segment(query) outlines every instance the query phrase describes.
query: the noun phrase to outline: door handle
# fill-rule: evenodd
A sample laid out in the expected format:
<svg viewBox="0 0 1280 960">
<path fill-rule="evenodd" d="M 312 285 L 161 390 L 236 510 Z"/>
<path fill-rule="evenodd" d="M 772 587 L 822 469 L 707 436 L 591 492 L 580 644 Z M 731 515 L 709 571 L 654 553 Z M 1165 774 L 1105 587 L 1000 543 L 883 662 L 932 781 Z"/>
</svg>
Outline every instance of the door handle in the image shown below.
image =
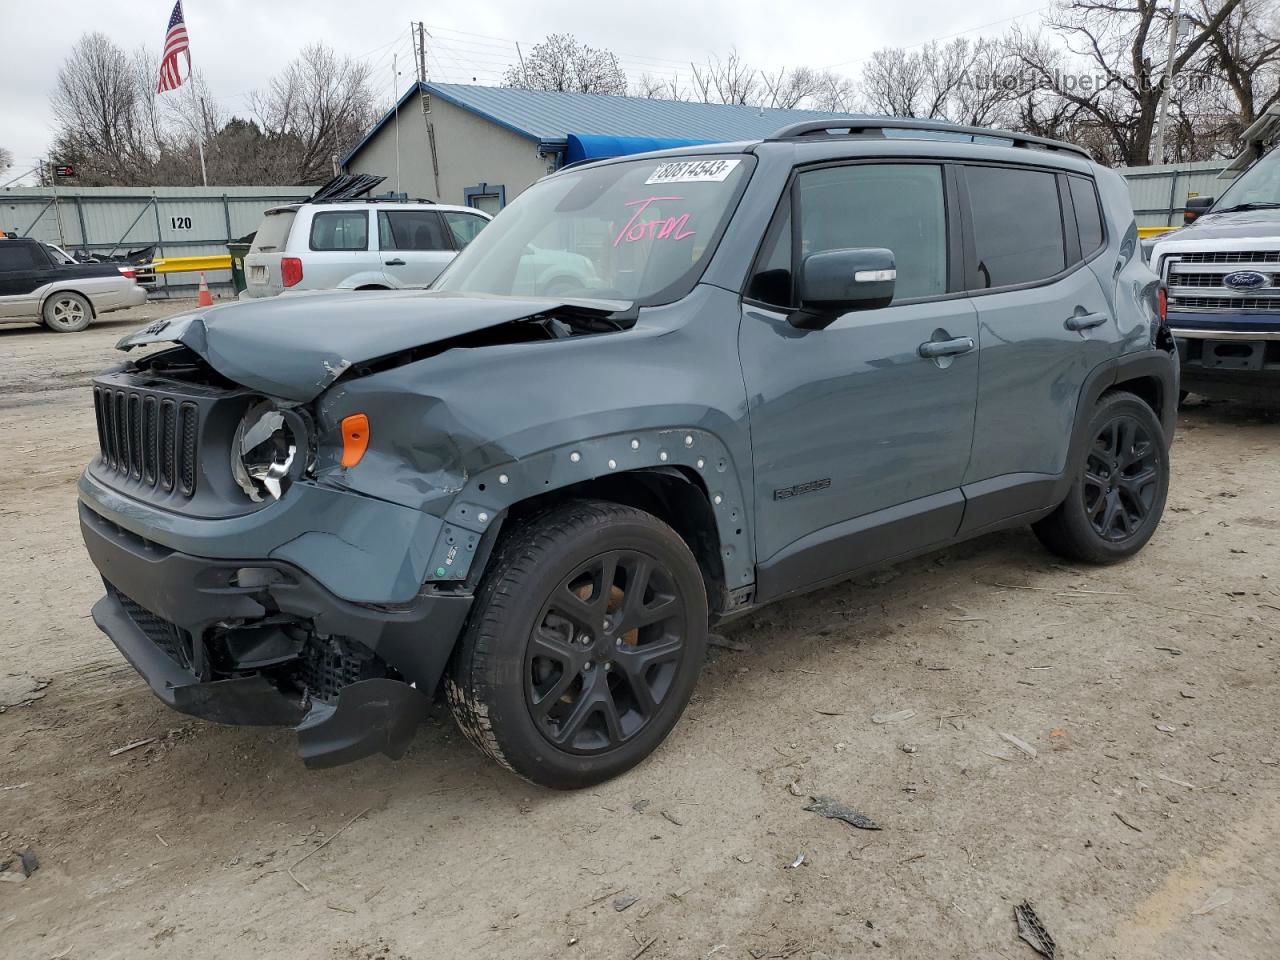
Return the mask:
<svg viewBox="0 0 1280 960">
<path fill-rule="evenodd" d="M 395 266 L 399 266 L 407 264 L 404 260 L 398 258 L 386 261 L 385 262 L 386 265 Z"/>
<path fill-rule="evenodd" d="M 1074 331 L 1082 331 L 1100 326 L 1106 322 L 1108 318 L 1105 314 L 1095 313 L 1088 313 L 1071 316 L 1065 320 L 1064 325 L 1066 329 Z"/>
<path fill-rule="evenodd" d="M 919 345 L 918 353 L 921 358 L 928 359 L 934 359 L 968 353 L 974 349 L 975 345 L 972 338 L 963 337 L 941 341 L 927 341 Z"/>
</svg>

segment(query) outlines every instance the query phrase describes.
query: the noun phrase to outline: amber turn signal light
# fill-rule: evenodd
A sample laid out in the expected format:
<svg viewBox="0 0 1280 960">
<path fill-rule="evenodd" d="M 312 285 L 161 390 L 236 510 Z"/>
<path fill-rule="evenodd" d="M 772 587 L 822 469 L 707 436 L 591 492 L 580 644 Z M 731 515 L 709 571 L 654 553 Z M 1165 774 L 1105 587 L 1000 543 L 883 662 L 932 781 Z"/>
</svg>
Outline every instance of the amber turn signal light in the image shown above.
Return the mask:
<svg viewBox="0 0 1280 960">
<path fill-rule="evenodd" d="M 340 463 L 343 468 L 350 468 L 356 466 L 362 459 L 367 449 L 369 440 L 369 422 L 366 414 L 353 414 L 342 419 L 341 424 L 343 444 L 343 453 Z"/>
</svg>

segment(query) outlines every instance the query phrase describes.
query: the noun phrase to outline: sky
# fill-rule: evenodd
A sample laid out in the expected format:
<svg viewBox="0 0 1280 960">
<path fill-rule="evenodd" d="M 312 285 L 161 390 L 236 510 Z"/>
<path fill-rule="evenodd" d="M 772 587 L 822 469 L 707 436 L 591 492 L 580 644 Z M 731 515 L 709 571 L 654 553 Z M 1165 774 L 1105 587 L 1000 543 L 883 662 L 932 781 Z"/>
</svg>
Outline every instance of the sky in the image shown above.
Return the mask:
<svg viewBox="0 0 1280 960">
<path fill-rule="evenodd" d="M 1001 33 L 1015 22 L 1033 26 L 1050 7 L 1036 0 L 988 0 L 981 4 L 959 4 L 951 0 L 791 0 L 783 5 L 774 0 L 647 0 L 640 4 L 614 4 L 591 0 L 532 3 L 509 0 L 477 0 L 441 5 L 385 0 L 184 0 L 193 64 L 204 73 L 223 110 L 247 116 L 246 93 L 261 87 L 306 44 L 318 41 L 369 63 L 390 104 L 393 83 L 402 91 L 413 78 L 409 22 L 426 20 L 429 78 L 445 82 L 498 83 L 519 42 L 525 51 L 549 33 L 568 32 L 587 44 L 614 51 L 631 80 L 646 72 L 667 75 L 676 70 L 687 82 L 690 59 L 700 63 L 735 47 L 750 64 L 769 69 L 807 65 L 857 76 L 862 62 L 873 50 L 890 46 L 914 47 L 933 40 Z M 173 0 L 62 0 L 51 7 L 28 0 L 0 0 L 0 29 L 5 65 L 0 81 L 0 144 L 14 154 L 14 168 L 0 176 L 0 185 L 44 158 L 52 138 L 53 118 L 48 100 L 61 64 L 80 35 L 100 30 L 129 52 L 141 45 L 160 51 Z M 392 75 L 395 56 L 402 76 Z"/>
</svg>

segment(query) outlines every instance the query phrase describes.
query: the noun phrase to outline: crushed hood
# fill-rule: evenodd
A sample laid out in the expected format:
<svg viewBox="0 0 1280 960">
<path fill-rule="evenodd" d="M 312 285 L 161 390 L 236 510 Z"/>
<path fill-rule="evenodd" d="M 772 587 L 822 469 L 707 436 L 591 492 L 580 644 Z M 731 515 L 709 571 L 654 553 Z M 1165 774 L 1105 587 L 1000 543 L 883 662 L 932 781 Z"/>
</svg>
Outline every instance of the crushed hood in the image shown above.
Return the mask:
<svg viewBox="0 0 1280 960">
<path fill-rule="evenodd" d="M 630 307 L 628 302 L 580 299 L 554 299 L 489 296 L 423 291 L 355 292 L 302 294 L 219 305 L 160 320 L 118 341 L 117 348 L 126 351 L 139 346 L 164 342 L 181 343 L 199 355 L 221 375 L 245 386 L 285 400 L 308 401 L 320 394 L 351 366 L 506 323 L 564 311 L 603 317 Z"/>
</svg>

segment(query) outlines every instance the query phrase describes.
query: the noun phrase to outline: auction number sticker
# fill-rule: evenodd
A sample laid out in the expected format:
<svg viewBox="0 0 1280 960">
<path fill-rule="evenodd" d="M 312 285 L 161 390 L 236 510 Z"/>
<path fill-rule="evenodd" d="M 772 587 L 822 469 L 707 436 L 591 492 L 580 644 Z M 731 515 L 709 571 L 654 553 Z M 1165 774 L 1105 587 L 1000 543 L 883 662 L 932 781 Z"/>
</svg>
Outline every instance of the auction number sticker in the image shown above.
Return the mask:
<svg viewBox="0 0 1280 960">
<path fill-rule="evenodd" d="M 737 159 L 699 159 L 695 160 L 676 161 L 660 164 L 645 182 L 646 185 L 673 183 L 704 182 L 723 182 L 733 171 L 741 161 Z"/>
</svg>

